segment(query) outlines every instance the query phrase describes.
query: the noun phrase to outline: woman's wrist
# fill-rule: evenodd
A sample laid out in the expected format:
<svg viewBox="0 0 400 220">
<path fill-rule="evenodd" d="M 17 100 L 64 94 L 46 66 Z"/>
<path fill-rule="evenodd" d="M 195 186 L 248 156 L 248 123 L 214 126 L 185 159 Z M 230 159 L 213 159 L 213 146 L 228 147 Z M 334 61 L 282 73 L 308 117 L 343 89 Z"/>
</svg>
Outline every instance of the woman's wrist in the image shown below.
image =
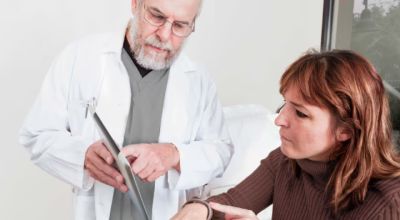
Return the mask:
<svg viewBox="0 0 400 220">
<path fill-rule="evenodd" d="M 207 208 L 207 220 L 211 220 L 213 213 L 212 209 L 207 201 L 203 200 L 200 199 L 195 197 L 196 198 L 193 198 L 187 201 L 183 206 L 184 208 L 187 205 L 197 203 L 195 204 L 200 204 Z"/>
</svg>

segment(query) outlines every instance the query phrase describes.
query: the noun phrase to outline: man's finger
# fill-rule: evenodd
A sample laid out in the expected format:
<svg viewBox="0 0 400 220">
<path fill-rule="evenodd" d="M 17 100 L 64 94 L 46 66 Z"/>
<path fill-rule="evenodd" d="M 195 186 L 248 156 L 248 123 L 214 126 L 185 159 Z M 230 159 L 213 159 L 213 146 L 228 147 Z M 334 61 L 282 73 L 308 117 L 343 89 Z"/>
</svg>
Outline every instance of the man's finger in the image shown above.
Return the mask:
<svg viewBox="0 0 400 220">
<path fill-rule="evenodd" d="M 105 161 L 109 164 L 113 164 L 114 160 L 111 153 L 110 153 L 104 145 L 102 142 L 101 145 L 100 145 L 94 149 L 95 153 L 98 155 Z"/>
<path fill-rule="evenodd" d="M 146 167 L 141 171 L 137 174 L 142 180 L 146 180 L 149 176 L 155 172 L 155 169 L 152 167 L 148 166 Z"/>
<path fill-rule="evenodd" d="M 117 189 L 122 192 L 127 192 L 128 191 L 128 187 L 124 184 L 123 185 L 119 185 L 121 186 Z"/>
<path fill-rule="evenodd" d="M 142 150 L 141 145 L 128 145 L 130 146 L 126 146 L 121 149 L 121 152 L 126 156 L 124 157 L 128 157 L 130 156 L 135 157 L 135 158 L 139 156 Z"/>
<path fill-rule="evenodd" d="M 132 170 L 134 174 L 137 174 L 144 170 L 151 163 L 147 155 L 146 154 L 142 154 L 144 155 L 139 156 L 131 165 Z M 154 169 L 155 168 L 149 167 L 147 168 L 152 169 Z"/>
<path fill-rule="evenodd" d="M 95 179 L 97 179 L 97 177 L 94 173 L 94 172 L 90 170 L 92 170 L 94 165 L 92 165 L 89 161 L 86 166 L 86 169 L 89 175 L 90 176 Z"/>
<path fill-rule="evenodd" d="M 125 184 L 118 182 L 114 179 L 108 176 L 101 171 L 95 168 L 90 171 L 92 177 L 101 182 L 111 186 L 117 189 L 122 192 L 127 192 L 128 190 L 127 186 Z M 92 164 L 88 165 L 91 166 L 96 167 Z"/>
<path fill-rule="evenodd" d="M 102 158 L 101 158 L 96 155 L 96 156 L 91 157 L 89 161 L 95 165 L 98 170 L 100 170 L 109 176 L 113 178 L 120 183 L 123 183 L 123 178 L 121 174 L 113 167 L 103 161 Z"/>
<path fill-rule="evenodd" d="M 155 171 L 157 172 L 153 172 L 146 180 L 149 182 L 154 182 L 156 179 L 165 174 L 166 173 L 159 171 Z"/>
<path fill-rule="evenodd" d="M 92 174 L 92 177 L 108 185 L 112 186 L 116 188 L 120 187 L 120 184 L 113 178 L 112 178 L 97 168 L 93 163 L 89 162 L 87 164 L 87 168 L 89 169 L 91 174 Z"/>
</svg>

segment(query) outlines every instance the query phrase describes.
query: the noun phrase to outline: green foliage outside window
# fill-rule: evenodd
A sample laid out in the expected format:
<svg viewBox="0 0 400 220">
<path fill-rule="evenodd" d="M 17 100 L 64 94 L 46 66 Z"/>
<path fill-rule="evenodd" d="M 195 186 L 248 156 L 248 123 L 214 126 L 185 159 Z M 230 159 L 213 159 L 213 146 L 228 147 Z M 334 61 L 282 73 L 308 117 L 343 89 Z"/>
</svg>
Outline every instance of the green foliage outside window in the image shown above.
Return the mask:
<svg viewBox="0 0 400 220">
<path fill-rule="evenodd" d="M 391 112 L 392 125 L 394 130 L 394 142 L 400 150 L 400 136 L 399 132 L 400 128 L 400 3 L 393 1 L 393 5 L 389 7 L 386 7 L 375 5 L 369 8 L 364 9 L 361 14 L 354 14 L 353 21 L 353 28 L 351 42 L 351 48 L 367 57 L 375 66 L 385 82 L 389 97 Z"/>
</svg>

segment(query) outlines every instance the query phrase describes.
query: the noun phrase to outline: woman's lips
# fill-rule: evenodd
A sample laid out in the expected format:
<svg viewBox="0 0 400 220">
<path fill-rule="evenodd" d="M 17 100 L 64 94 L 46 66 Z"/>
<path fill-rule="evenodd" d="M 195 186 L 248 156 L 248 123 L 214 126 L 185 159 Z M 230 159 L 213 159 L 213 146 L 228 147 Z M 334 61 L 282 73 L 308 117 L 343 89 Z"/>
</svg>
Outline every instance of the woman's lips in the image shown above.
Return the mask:
<svg viewBox="0 0 400 220">
<path fill-rule="evenodd" d="M 280 136 L 281 140 L 287 141 L 290 142 L 290 139 L 289 139 L 285 136 L 280 133 Z"/>
</svg>

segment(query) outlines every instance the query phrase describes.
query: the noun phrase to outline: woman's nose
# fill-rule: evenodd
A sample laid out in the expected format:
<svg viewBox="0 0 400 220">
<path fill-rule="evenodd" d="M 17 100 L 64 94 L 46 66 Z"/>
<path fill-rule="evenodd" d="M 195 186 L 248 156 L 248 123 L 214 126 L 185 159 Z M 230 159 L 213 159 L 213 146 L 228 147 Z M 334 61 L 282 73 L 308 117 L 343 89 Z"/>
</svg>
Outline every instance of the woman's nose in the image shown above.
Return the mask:
<svg viewBox="0 0 400 220">
<path fill-rule="evenodd" d="M 283 106 L 280 110 L 278 115 L 275 119 L 274 124 L 275 122 L 275 125 L 282 127 L 287 127 L 288 125 L 288 121 L 286 115 L 285 106 Z"/>
</svg>

